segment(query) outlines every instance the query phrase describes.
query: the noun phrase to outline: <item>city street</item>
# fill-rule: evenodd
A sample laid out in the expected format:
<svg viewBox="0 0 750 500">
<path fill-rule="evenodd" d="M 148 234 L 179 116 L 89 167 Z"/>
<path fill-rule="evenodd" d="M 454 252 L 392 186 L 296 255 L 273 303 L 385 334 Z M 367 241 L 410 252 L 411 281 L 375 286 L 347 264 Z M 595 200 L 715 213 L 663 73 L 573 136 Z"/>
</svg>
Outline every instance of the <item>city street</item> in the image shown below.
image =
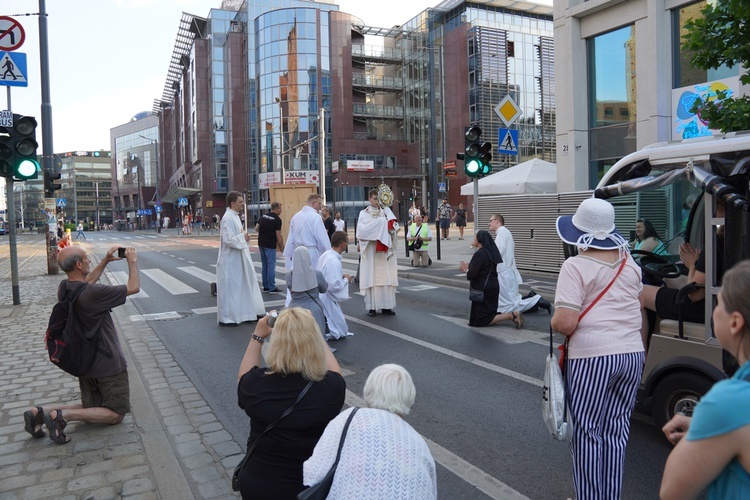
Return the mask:
<svg viewBox="0 0 750 500">
<path fill-rule="evenodd" d="M 332 343 L 346 376 L 348 392 L 347 404 L 359 404 L 364 382 L 371 368 L 388 361 L 402 364 L 413 374 L 418 398 L 407 420 L 426 438 L 438 466 L 439 498 L 564 498 L 573 494 L 570 457 L 566 445 L 549 438 L 541 420 L 541 396 L 544 359 L 548 349 L 547 312 L 528 314 L 525 329 L 515 330 L 511 324 L 475 329 L 467 325 L 469 305 L 465 286 L 454 286 L 410 278 L 400 280 L 397 316 L 368 318 L 356 285 L 351 290 L 351 299 L 342 306 L 354 336 Z M 210 295 L 209 283 L 214 280 L 218 236 L 177 236 L 173 234 L 104 232 L 87 234 L 86 248 L 100 256 L 113 244 L 138 248 L 142 292 L 130 298 L 138 313 L 129 315 L 134 324 L 146 322 L 174 357 L 231 436 L 244 447 L 248 430 L 248 421 L 236 404 L 236 371 L 246 346 L 251 325 L 223 329 L 216 324 L 216 299 Z M 635 415 L 626 462 L 624 498 L 655 497 L 670 446 L 647 416 Z M 126 275 L 125 263 L 115 262 L 108 267 L 106 278 L 122 282 Z M 263 295 L 268 309 L 283 307 L 284 295 Z M 344 270 L 353 273 L 356 268 L 356 253 L 344 254 Z M 441 262 L 429 269 L 446 278 L 457 274 Z M 469 245 L 454 240 L 443 242 L 446 255 Z M 401 276 L 418 277 L 418 273 L 398 260 Z M 283 260 L 277 267 L 279 285 L 283 287 Z M 259 258 L 255 267 L 260 276 Z"/>
</svg>

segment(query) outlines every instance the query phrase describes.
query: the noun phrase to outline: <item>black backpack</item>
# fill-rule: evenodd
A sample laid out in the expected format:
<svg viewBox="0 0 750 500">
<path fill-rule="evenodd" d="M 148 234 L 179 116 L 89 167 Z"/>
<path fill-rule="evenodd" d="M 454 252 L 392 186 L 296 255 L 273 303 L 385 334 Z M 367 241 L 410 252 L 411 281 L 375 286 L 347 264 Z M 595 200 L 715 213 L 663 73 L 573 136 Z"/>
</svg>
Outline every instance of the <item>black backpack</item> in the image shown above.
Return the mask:
<svg viewBox="0 0 750 500">
<path fill-rule="evenodd" d="M 66 290 L 62 300 L 58 301 L 52 309 L 45 337 L 45 341 L 49 356 L 51 362 L 67 373 L 77 377 L 83 376 L 91 367 L 99 351 L 111 359 L 112 354 L 97 347 L 100 334 L 99 327 L 93 339 L 86 338 L 80 328 L 74 309 L 74 302 L 87 285 L 85 282 L 75 293 Z"/>
</svg>

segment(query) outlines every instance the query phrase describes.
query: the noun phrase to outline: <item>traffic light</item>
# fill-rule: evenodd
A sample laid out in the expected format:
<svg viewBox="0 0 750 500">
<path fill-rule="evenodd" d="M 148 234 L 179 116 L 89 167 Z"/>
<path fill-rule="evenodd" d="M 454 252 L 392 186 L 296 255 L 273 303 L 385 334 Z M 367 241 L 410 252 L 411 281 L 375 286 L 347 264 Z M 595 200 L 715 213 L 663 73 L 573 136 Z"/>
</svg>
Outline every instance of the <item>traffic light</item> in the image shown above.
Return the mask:
<svg viewBox="0 0 750 500">
<path fill-rule="evenodd" d="M 60 169 L 61 171 L 61 163 L 58 157 L 55 157 L 53 166 L 52 171 L 44 171 L 44 178 L 45 198 L 51 198 L 55 197 L 55 191 L 61 189 L 62 185 L 60 183 L 56 183 L 53 181 L 59 180 L 61 177 Z"/>
<path fill-rule="evenodd" d="M 11 136 L 12 138 L 12 129 L 5 127 L 0 127 L 0 176 L 4 177 L 8 177 L 12 174 L 13 154 Z"/>
<path fill-rule="evenodd" d="M 12 160 L 12 174 L 15 179 L 22 181 L 38 178 L 39 164 L 37 158 L 37 152 L 38 144 L 36 140 L 36 134 L 37 122 L 34 117 L 13 114 L 13 129 L 10 137 Z"/>
<path fill-rule="evenodd" d="M 481 175 L 481 163 L 480 158 L 482 145 L 480 142 L 482 131 L 478 126 L 471 126 L 465 133 L 465 149 L 463 154 L 459 153 L 457 156 L 461 155 L 464 158 L 458 158 L 464 160 L 464 167 L 466 175 L 470 177 L 475 177 Z"/>
<path fill-rule="evenodd" d="M 492 153 L 491 155 L 492 146 L 490 142 L 486 142 L 481 145 L 479 158 L 480 164 L 480 171 L 482 176 L 486 176 L 492 171 L 492 167 L 490 163 L 492 159 Z"/>
</svg>

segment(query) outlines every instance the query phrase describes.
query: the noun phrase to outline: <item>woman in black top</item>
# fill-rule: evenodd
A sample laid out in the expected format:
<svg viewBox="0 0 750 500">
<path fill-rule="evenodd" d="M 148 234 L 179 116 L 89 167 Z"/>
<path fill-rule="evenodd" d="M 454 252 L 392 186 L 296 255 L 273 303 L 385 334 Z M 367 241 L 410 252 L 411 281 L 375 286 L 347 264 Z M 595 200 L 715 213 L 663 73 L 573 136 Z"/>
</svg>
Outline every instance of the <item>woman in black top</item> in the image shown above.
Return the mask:
<svg viewBox="0 0 750 500">
<path fill-rule="evenodd" d="M 503 261 L 500 254 L 488 231 L 482 229 L 476 235 L 472 245 L 476 250 L 469 264 L 461 261 L 459 265 L 460 270 L 467 274 L 467 278 L 471 284 L 471 288 L 484 291 L 484 302 L 471 302 L 471 308 L 469 326 L 481 327 L 495 324 L 505 320 L 510 320 L 514 322 L 517 328 L 522 328 L 524 320 L 521 311 L 497 314 L 499 287 L 497 269 L 497 265 Z"/>
<path fill-rule="evenodd" d="M 325 342 L 315 320 L 310 312 L 301 308 L 291 308 L 280 312 L 273 329 L 274 335 L 265 355 L 268 368 L 261 368 L 261 346 L 272 330 L 267 323 L 267 316 L 258 321 L 239 370 L 238 399 L 239 405 L 250 418 L 249 448 L 268 425 L 280 417 L 295 401 L 310 380 L 314 383 L 288 416 L 281 420 L 260 440 L 240 474 L 240 490 L 243 499 L 294 499 L 303 488 L 302 464 L 310 457 L 317 442 L 330 420 L 337 416 L 343 406 L 346 386 L 339 366 Z"/>
<path fill-rule="evenodd" d="M 460 234 L 459 240 L 463 240 L 465 225 L 466 227 L 466 215 L 467 211 L 464 207 L 463 203 L 459 203 L 459 206 L 454 215 L 454 221 L 459 230 Z"/>
</svg>

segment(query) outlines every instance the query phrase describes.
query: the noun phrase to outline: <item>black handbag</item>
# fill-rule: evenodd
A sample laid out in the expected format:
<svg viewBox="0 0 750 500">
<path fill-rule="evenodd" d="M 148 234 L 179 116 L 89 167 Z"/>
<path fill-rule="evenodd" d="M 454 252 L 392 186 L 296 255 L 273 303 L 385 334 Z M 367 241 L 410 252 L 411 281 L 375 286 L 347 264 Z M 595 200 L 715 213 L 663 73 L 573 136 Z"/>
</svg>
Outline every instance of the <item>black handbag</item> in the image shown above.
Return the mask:
<svg viewBox="0 0 750 500">
<path fill-rule="evenodd" d="M 284 411 L 280 417 L 268 425 L 264 431 L 256 439 L 248 449 L 242 461 L 236 466 L 232 476 L 231 485 L 233 491 L 240 491 L 239 480 L 241 472 L 245 466 L 248 459 L 263 437 L 270 430 L 280 421 L 290 414 L 311 387 L 313 385 L 313 381 L 308 381 L 307 385 L 302 390 L 293 404 L 288 409 Z"/>
<path fill-rule="evenodd" d="M 348 428 L 355 414 L 359 408 L 355 407 L 349 416 L 342 431 L 336 458 L 331 467 L 322 480 L 302 491 L 297 496 L 297 500 L 325 500 L 329 493 L 333 482 Z"/>
<path fill-rule="evenodd" d="M 470 301 L 478 303 L 484 302 L 484 289 L 486 285 L 491 274 L 491 269 L 488 274 L 482 289 L 481 290 L 472 288 L 470 286 L 469 297 Z"/>
</svg>

